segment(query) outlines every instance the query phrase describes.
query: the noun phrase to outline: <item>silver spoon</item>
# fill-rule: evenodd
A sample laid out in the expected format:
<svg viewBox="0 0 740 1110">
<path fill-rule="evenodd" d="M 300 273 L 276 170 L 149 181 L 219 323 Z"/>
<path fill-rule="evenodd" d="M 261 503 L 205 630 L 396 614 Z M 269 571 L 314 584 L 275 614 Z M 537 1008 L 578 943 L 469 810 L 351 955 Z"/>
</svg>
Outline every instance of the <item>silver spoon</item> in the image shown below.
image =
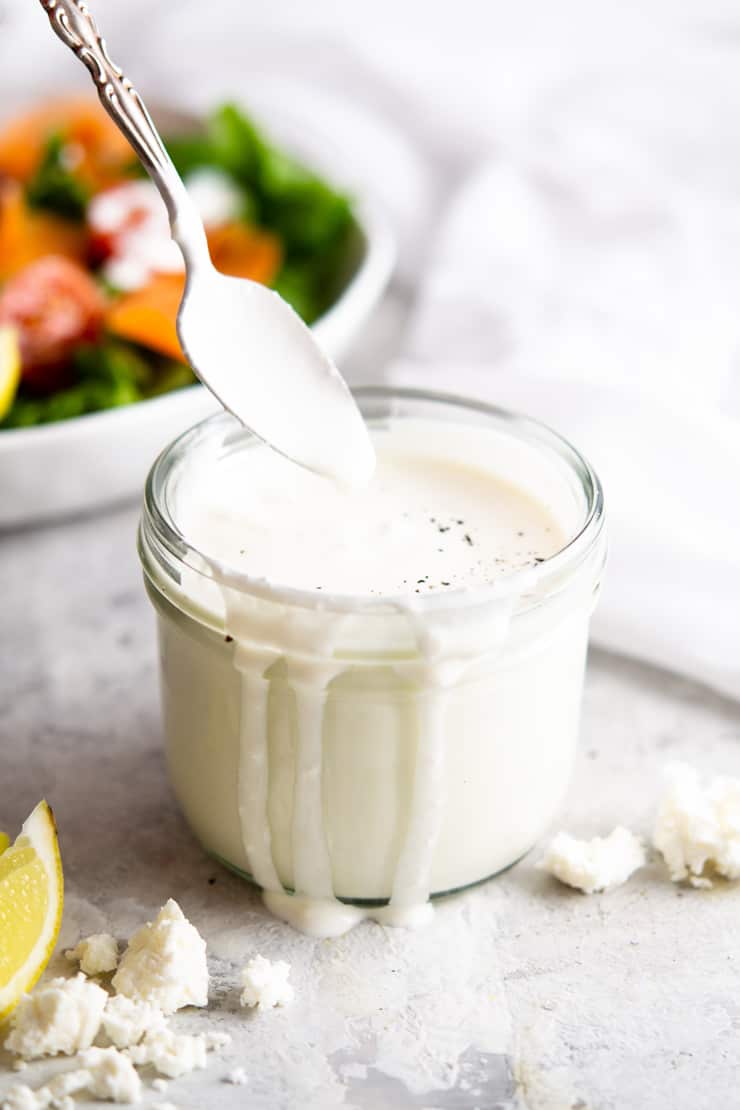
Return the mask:
<svg viewBox="0 0 740 1110">
<path fill-rule="evenodd" d="M 223 275 L 212 266 L 203 224 L 139 94 L 111 59 L 84 0 L 40 0 L 55 32 L 89 69 L 105 109 L 132 146 L 167 206 L 172 235 L 182 251 L 186 268 L 185 290 L 178 314 L 177 329 L 182 348 L 199 379 L 243 424 L 282 454 L 312 470 L 350 484 L 363 484 L 373 475 L 375 456 L 366 427 L 344 379 L 301 319 L 277 293 L 256 282 Z"/>
</svg>

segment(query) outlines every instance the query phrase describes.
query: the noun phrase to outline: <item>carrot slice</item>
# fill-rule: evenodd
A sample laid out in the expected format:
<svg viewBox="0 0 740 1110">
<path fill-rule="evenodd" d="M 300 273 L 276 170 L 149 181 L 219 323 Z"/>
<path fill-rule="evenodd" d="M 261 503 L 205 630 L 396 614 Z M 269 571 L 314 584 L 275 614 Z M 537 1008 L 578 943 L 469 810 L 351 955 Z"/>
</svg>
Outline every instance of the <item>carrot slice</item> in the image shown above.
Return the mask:
<svg viewBox="0 0 740 1110">
<path fill-rule="evenodd" d="M 134 158 L 131 148 L 97 101 L 88 98 L 70 97 L 44 103 L 10 120 L 0 131 L 0 173 L 25 183 L 31 178 L 38 166 L 46 143 L 51 135 L 60 132 L 69 143 L 73 155 L 77 160 L 73 170 L 93 190 L 120 181 L 125 174 L 125 168 Z"/>
<path fill-rule="evenodd" d="M 84 227 L 46 213 L 34 211 L 26 204 L 22 186 L 15 181 L 6 181 L 0 188 L 0 282 L 7 280 L 33 262 L 47 255 L 61 256 L 77 262 L 85 261 L 88 235 Z"/>
<path fill-rule="evenodd" d="M 155 274 L 146 286 L 123 295 L 112 305 L 107 314 L 106 323 L 108 330 L 120 337 L 147 347 L 167 356 L 185 361 L 176 333 L 176 317 L 184 289 L 184 276 L 177 274 Z"/>
<path fill-rule="evenodd" d="M 113 303 L 108 312 L 106 322 L 108 329 L 119 337 L 150 348 L 162 354 L 185 361 L 176 333 L 176 318 L 184 287 L 184 275 L 159 273 L 154 275 L 144 287 L 124 294 Z M 281 253 L 279 241 L 272 234 L 237 223 L 230 223 L 208 231 L 208 241 L 214 265 L 224 273 L 266 283 L 274 277 L 280 264 Z"/>
<path fill-rule="evenodd" d="M 281 244 L 276 236 L 263 230 L 252 227 L 242 222 L 233 221 L 208 229 L 208 242 L 213 263 L 221 272 L 234 276 L 247 278 L 266 284 L 272 281 L 276 275 L 281 263 Z"/>
</svg>

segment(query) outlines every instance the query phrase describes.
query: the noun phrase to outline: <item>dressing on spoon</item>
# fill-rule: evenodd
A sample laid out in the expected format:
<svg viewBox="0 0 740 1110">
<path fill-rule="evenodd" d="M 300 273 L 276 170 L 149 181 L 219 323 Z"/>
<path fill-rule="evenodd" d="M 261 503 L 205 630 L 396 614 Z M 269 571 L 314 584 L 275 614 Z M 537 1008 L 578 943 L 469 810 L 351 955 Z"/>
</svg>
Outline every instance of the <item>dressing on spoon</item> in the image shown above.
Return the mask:
<svg viewBox="0 0 740 1110">
<path fill-rule="evenodd" d="M 177 330 L 181 345 L 199 379 L 243 424 L 280 453 L 311 470 L 351 486 L 367 484 L 375 468 L 374 451 L 360 412 L 343 378 L 305 323 L 277 293 L 251 280 L 223 275 L 212 266 L 203 224 L 139 94 L 109 56 L 86 4 L 79 0 L 40 0 L 55 32 L 89 69 L 104 107 L 133 148 L 167 205 L 172 235 L 182 251 L 187 271 L 185 292 L 178 312 Z"/>
</svg>

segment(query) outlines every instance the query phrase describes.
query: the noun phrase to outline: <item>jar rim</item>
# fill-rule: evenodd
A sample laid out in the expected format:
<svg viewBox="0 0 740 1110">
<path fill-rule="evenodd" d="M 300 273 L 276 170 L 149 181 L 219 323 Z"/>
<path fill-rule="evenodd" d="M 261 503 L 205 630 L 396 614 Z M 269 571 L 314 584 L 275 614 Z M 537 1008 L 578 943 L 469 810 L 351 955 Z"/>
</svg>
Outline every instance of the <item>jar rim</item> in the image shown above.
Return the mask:
<svg viewBox="0 0 740 1110">
<path fill-rule="evenodd" d="M 425 594 L 413 599 L 406 594 L 377 597 L 367 594 L 320 592 L 274 583 L 228 567 L 189 542 L 169 512 L 166 499 L 167 481 L 178 458 L 213 429 L 232 422 L 238 431 L 233 443 L 258 439 L 227 412 L 217 412 L 182 432 L 158 456 L 147 475 L 138 544 L 140 557 L 146 570 L 150 551 L 167 574 L 179 581 L 177 569 L 170 564 L 170 559 L 229 588 L 267 600 L 277 600 L 300 608 L 326 611 L 349 612 L 358 610 L 386 612 L 413 608 L 418 612 L 465 607 L 508 595 L 521 594 L 525 582 L 527 593 L 540 593 L 549 579 L 560 580 L 589 554 L 602 532 L 604 521 L 604 498 L 601 483 L 589 461 L 563 436 L 546 423 L 505 408 L 452 393 L 407 387 L 379 385 L 351 388 L 359 405 L 401 402 L 446 406 L 495 420 L 522 442 L 552 450 L 576 477 L 586 500 L 586 513 L 579 529 L 560 550 L 533 566 L 514 571 L 493 582 L 461 587 L 437 594 Z"/>
</svg>

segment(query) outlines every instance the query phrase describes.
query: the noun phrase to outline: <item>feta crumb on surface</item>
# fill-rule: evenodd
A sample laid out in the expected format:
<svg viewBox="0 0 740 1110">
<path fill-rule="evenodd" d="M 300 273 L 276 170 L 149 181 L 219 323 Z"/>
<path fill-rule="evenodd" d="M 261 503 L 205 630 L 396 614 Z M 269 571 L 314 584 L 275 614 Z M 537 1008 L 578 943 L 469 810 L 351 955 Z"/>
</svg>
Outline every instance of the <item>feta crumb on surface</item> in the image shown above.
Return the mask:
<svg viewBox="0 0 740 1110">
<path fill-rule="evenodd" d="M 178 1110 L 174 1103 L 168 1102 L 162 1102 L 158 1103 L 152 1103 L 152 1110 Z"/>
<path fill-rule="evenodd" d="M 47 1096 L 55 1107 L 61 1101 L 86 1088 L 89 1082 L 89 1074 L 86 1069 L 75 1068 L 55 1076 L 43 1087 L 36 1092 L 37 1097 Z"/>
<path fill-rule="evenodd" d="M 139 1045 L 133 1046 L 126 1051 L 132 1062 L 138 1066 L 151 1065 L 160 1073 L 170 1078 L 176 1078 L 194 1070 L 206 1067 L 207 1044 L 205 1036 L 201 1034 L 179 1034 L 167 1029 L 147 1036 Z"/>
<path fill-rule="evenodd" d="M 7 1092 L 2 1103 L 3 1110 L 38 1110 L 49 1105 L 50 1100 L 44 1101 L 39 1101 L 37 1097 L 38 1093 L 25 1084 L 22 1084 L 11 1087 Z"/>
<path fill-rule="evenodd" d="M 150 1065 L 167 1078 L 176 1078 L 193 1070 L 206 1068 L 206 1052 L 221 1050 L 231 1043 L 231 1035 L 220 1032 L 208 1032 L 201 1034 L 179 1034 L 167 1028 L 146 1035 L 141 1043 L 126 1050 L 126 1054 L 136 1066 Z"/>
<path fill-rule="evenodd" d="M 103 1048 L 93 1047 L 81 1054 L 81 1061 L 88 1074 L 87 1089 L 94 1098 L 119 1103 L 137 1103 L 141 1101 L 142 1085 L 141 1080 L 132 1063 L 123 1053 L 113 1047 Z"/>
<path fill-rule="evenodd" d="M 679 763 L 666 768 L 667 787 L 658 807 L 653 836 L 654 846 L 662 853 L 673 882 L 688 880 L 694 887 L 707 888 L 712 886 L 711 873 L 733 880 L 740 878 L 740 778 L 716 777 L 706 786 L 702 785 L 697 771 L 687 764 Z"/>
<path fill-rule="evenodd" d="M 241 976 L 244 988 L 240 998 L 241 1005 L 247 1007 L 257 1007 L 264 1009 L 287 1004 L 293 1000 L 294 991 L 288 980 L 290 965 L 284 961 L 272 962 L 258 954 L 242 969 Z"/>
<path fill-rule="evenodd" d="M 208 976 L 205 942 L 174 900 L 170 899 L 162 908 L 154 921 L 143 926 L 132 937 L 112 981 L 115 992 L 136 1000 L 153 1002 L 167 1015 L 186 1005 L 206 1006 L 208 999 Z"/>
<path fill-rule="evenodd" d="M 551 874 L 565 884 L 587 893 L 608 890 L 623 883 L 646 862 L 645 848 L 639 838 L 626 828 L 619 826 L 606 838 L 597 837 L 590 840 L 580 840 L 564 832 L 557 834 L 548 847 L 543 858 L 537 866 Z"/>
<path fill-rule="evenodd" d="M 71 979 L 56 978 L 36 989 L 33 993 L 22 996 L 11 1018 L 11 1031 L 5 1042 L 5 1047 L 10 1051 L 27 1058 L 63 1053 L 69 1055 L 90 1047 L 98 1032 L 108 995 L 103 989 L 85 977 L 81 972 Z"/>
<path fill-rule="evenodd" d="M 168 1081 L 165 1078 L 157 1077 L 153 1079 L 151 1085 L 154 1090 L 160 1093 L 164 1093 L 168 1089 L 169 1085 Z"/>
<path fill-rule="evenodd" d="M 118 964 L 118 943 L 112 935 L 103 933 L 92 935 L 79 941 L 76 947 L 64 953 L 69 962 L 77 962 L 82 972 L 89 976 L 94 976 L 114 971 Z"/>
<path fill-rule="evenodd" d="M 146 1034 L 153 1033 L 166 1027 L 166 1019 L 162 1009 L 150 1002 L 137 1001 L 124 995 L 117 995 L 108 999 L 102 1018 L 102 1028 L 114 1046 L 120 1049 L 139 1043 Z"/>
<path fill-rule="evenodd" d="M 44 1110 L 48 1107 L 58 1110 L 73 1110 L 75 1104 L 70 1096 L 82 1091 L 87 1091 L 96 1099 L 128 1104 L 140 1102 L 141 1096 L 141 1080 L 129 1060 L 115 1049 L 90 1048 L 81 1054 L 79 1059 L 83 1066 L 58 1074 L 45 1085 L 35 1090 L 23 1085 L 10 1089 L 2 1105 L 7 1110 Z"/>
<path fill-rule="evenodd" d="M 225 1082 L 234 1085 L 245 1085 L 248 1081 L 247 1073 L 243 1067 L 237 1067 L 228 1072 L 225 1078 Z"/>
</svg>

